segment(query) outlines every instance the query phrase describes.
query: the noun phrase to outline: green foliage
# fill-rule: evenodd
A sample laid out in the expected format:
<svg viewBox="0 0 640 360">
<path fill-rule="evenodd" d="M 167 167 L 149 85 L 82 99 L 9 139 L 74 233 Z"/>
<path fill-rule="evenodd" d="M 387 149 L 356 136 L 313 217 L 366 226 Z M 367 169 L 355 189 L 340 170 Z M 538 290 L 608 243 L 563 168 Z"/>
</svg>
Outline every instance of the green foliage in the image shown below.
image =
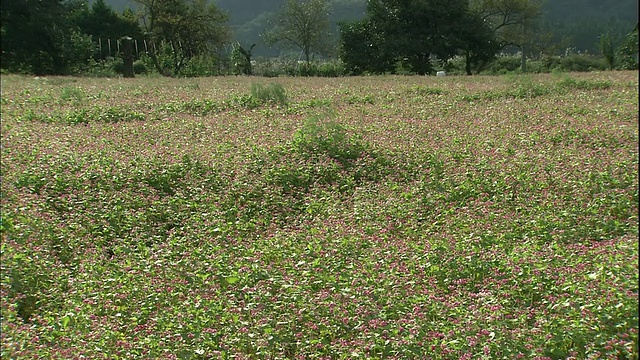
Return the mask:
<svg viewBox="0 0 640 360">
<path fill-rule="evenodd" d="M 467 94 L 460 96 L 460 99 L 468 101 L 489 100 L 495 100 L 511 98 L 520 99 L 531 99 L 547 95 L 577 90 L 581 91 L 600 90 L 605 90 L 612 87 L 612 83 L 607 80 L 598 80 L 576 79 L 564 74 L 559 81 L 555 82 L 542 83 L 534 82 L 532 77 L 525 74 L 518 74 L 516 75 L 507 75 L 511 78 L 509 87 L 503 90 L 493 90 L 469 95 Z"/>
<path fill-rule="evenodd" d="M 349 72 L 356 74 L 365 72 L 377 73 L 396 72 L 399 67 L 418 74 L 428 74 L 433 73 L 432 56 L 444 62 L 462 50 L 469 54 L 470 61 L 478 62 L 487 60 L 493 56 L 492 44 L 492 35 L 477 13 L 470 12 L 466 1 L 397 2 L 381 0 L 367 2 L 367 15 L 362 21 L 342 24 L 341 51 L 341 58 Z"/>
<path fill-rule="evenodd" d="M 253 75 L 251 59 L 251 52 L 255 44 L 250 47 L 248 51 L 243 48 L 238 42 L 234 42 L 232 46 L 231 57 L 232 70 L 234 75 Z"/>
<path fill-rule="evenodd" d="M 365 146 L 357 136 L 352 136 L 348 134 L 344 126 L 329 119 L 327 115 L 318 115 L 310 117 L 306 120 L 302 128 L 294 134 L 293 145 L 299 152 L 312 156 L 325 155 L 338 161 L 342 164 L 346 164 L 360 157 L 365 150 Z"/>
<path fill-rule="evenodd" d="M 608 67 L 605 62 L 601 57 L 585 54 L 572 54 L 564 57 L 554 57 L 551 62 L 550 67 L 553 70 L 557 69 L 562 71 L 573 72 L 603 71 Z"/>
<path fill-rule="evenodd" d="M 265 42 L 270 45 L 275 44 L 282 44 L 285 49 L 291 47 L 300 49 L 303 52 L 306 63 L 310 63 L 312 54 L 317 53 L 323 54 L 327 52 L 330 47 L 329 22 L 329 5 L 327 0 L 310 0 L 302 2 L 295 0 L 286 0 L 271 25 L 271 28 L 264 34 Z"/>
<path fill-rule="evenodd" d="M 61 92 L 60 98 L 65 101 L 72 101 L 76 104 L 79 104 L 86 96 L 83 90 L 79 88 L 75 87 L 64 87 Z"/>
<path fill-rule="evenodd" d="M 28 0 L 3 3 L 2 10 L 2 60 L 0 66 L 10 72 L 27 73 L 39 75 L 56 74 L 72 74 L 82 69 L 95 47 L 88 36 L 80 32 L 75 26 L 67 14 L 76 12 L 77 4 L 73 2 L 51 1 L 44 3 L 38 1 Z"/>
<path fill-rule="evenodd" d="M 119 39 L 124 36 L 128 36 L 134 39 L 143 40 L 143 35 L 138 23 L 137 19 L 131 10 L 119 15 L 103 0 L 97 0 L 93 2 L 90 10 L 86 8 L 76 14 L 73 18 L 74 23 L 78 26 L 83 33 L 89 35 L 97 42 L 98 39 Z"/>
<path fill-rule="evenodd" d="M 340 58 L 344 64 L 347 73 L 353 75 L 360 75 L 364 73 L 384 73 L 393 71 L 395 66 L 395 60 L 393 54 L 384 50 L 385 42 L 383 35 L 375 33 L 373 24 L 370 21 L 362 20 L 356 22 L 340 24 L 341 33 L 340 42 Z"/>
<path fill-rule="evenodd" d="M 220 75 L 220 63 L 217 57 L 210 53 L 203 53 L 193 57 L 184 68 L 179 75 L 186 77 L 204 77 Z"/>
<path fill-rule="evenodd" d="M 20 118 L 25 121 L 49 123 L 57 123 L 70 125 L 94 123 L 112 123 L 136 121 L 140 121 L 145 119 L 145 115 L 137 111 L 118 107 L 109 107 L 95 106 L 91 108 L 83 108 L 66 111 L 58 111 L 45 114 L 28 111 Z M 80 102 L 76 99 L 75 103 Z"/>
<path fill-rule="evenodd" d="M 606 32 L 608 33 L 601 35 L 600 40 L 600 50 L 604 57 L 606 61 L 608 68 L 611 70 L 615 67 L 615 48 L 614 41 L 610 33 Z"/>
<path fill-rule="evenodd" d="M 615 58 L 617 59 L 617 63 L 619 68 L 626 70 L 638 70 L 639 67 L 638 62 L 639 45 L 638 29 L 637 24 L 635 29 L 627 34 L 621 42 L 619 46 L 616 50 Z"/>
<path fill-rule="evenodd" d="M 251 83 L 251 97 L 256 100 L 262 103 L 271 103 L 281 105 L 286 105 L 288 101 L 285 89 L 281 84 L 277 83 L 270 83 L 265 85 L 258 83 Z"/>
<path fill-rule="evenodd" d="M 96 61 L 90 58 L 88 66 L 83 75 L 91 77 L 116 77 L 122 75 L 123 66 L 123 62 L 121 58 L 112 58 L 104 60 L 100 61 Z"/>
<path fill-rule="evenodd" d="M 267 106 L 254 111 L 233 102 L 237 89 L 256 79 L 223 76 L 212 80 L 138 78 L 135 82 L 59 77 L 2 76 L 2 135 L 2 186 L 1 220 L 2 358 L 294 358 L 524 358 L 634 358 L 637 352 L 638 212 L 637 73 L 621 72 L 574 75 L 514 75 L 499 77 L 370 77 L 330 80 L 298 78 L 279 81 L 294 95 L 287 107 Z M 91 125 L 71 126 L 33 122 L 26 118 L 83 113 Z M 115 103 L 123 116 L 139 111 L 145 121 L 112 124 L 96 120 L 113 116 Z M 472 104 L 463 102 L 462 95 L 479 98 Z M 316 109 L 335 103 L 335 112 Z M 347 105 L 348 97 L 368 102 Z"/>
<path fill-rule="evenodd" d="M 219 46 L 229 39 L 229 30 L 226 24 L 229 16 L 219 9 L 216 5 L 205 0 L 188 1 L 184 0 L 163 0 L 159 1 L 147 0 L 135 0 L 144 10 L 142 17 L 146 36 L 148 37 L 149 49 L 148 53 L 158 73 L 167 76 L 179 76 L 191 59 L 210 50 L 211 46 Z"/>
<path fill-rule="evenodd" d="M 149 73 L 146 65 L 143 61 L 139 60 L 135 60 L 133 64 L 133 69 L 135 74 L 140 74 L 140 75 Z"/>
<path fill-rule="evenodd" d="M 602 57 L 588 54 L 570 54 L 566 56 L 552 56 L 527 60 L 527 67 L 529 72 L 536 73 L 547 73 L 555 71 L 562 72 L 580 72 L 603 71 L 607 69 L 606 63 Z M 498 57 L 485 68 L 482 73 L 487 74 L 503 74 L 520 72 L 521 60 L 521 55 L 503 55 Z M 449 63 L 450 69 L 452 73 L 458 73 L 462 72 L 462 66 L 459 61 L 454 61 Z"/>
<path fill-rule="evenodd" d="M 569 76 L 564 76 L 558 84 L 559 88 L 565 88 L 568 90 L 576 89 L 579 90 L 603 90 L 611 88 L 613 86 L 612 82 L 607 80 L 603 80 L 575 79 Z"/>
</svg>

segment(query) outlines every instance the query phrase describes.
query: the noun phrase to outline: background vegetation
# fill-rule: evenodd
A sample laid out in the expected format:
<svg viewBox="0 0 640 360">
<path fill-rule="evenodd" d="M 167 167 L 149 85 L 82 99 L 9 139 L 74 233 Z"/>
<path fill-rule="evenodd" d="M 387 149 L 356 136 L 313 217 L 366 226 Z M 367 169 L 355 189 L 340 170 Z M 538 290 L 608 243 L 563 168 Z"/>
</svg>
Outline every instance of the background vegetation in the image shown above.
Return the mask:
<svg viewBox="0 0 640 360">
<path fill-rule="evenodd" d="M 137 0 L 127 3 L 114 1 L 56 0 L 44 3 L 34 0 L 2 2 L 2 60 L 0 64 L 3 73 L 66 74 L 101 76 L 117 76 L 122 70 L 120 40 L 125 35 L 134 39 L 137 74 L 158 74 L 168 76 L 206 76 L 226 74 L 332 76 L 378 73 L 406 74 L 431 73 L 441 70 L 464 74 L 498 73 L 514 71 L 508 56 L 520 56 L 520 71 L 544 72 L 565 70 L 584 71 L 603 68 L 618 69 L 638 69 L 637 2 L 630 0 L 593 4 L 587 0 L 566 0 L 550 2 L 535 0 L 466 0 L 453 3 L 421 0 L 401 5 L 389 0 L 363 1 L 359 0 L 270 1 L 248 4 L 242 1 L 211 3 L 205 0 Z M 298 4 L 300 9 L 310 6 L 309 11 L 295 11 Z"/>
</svg>

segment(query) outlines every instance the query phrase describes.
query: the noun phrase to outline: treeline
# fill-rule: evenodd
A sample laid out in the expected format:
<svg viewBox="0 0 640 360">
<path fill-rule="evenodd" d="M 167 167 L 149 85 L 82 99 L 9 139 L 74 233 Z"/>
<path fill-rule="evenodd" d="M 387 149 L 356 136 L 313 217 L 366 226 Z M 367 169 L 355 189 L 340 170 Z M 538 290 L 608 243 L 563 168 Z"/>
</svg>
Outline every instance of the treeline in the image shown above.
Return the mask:
<svg viewBox="0 0 640 360">
<path fill-rule="evenodd" d="M 229 14 L 209 0 L 134 0 L 136 11 L 129 9 L 117 14 L 104 0 L 97 0 L 90 5 L 88 0 L 5 0 L 1 6 L 2 57 L 0 64 L 3 73 L 12 73 L 110 76 L 122 71 L 123 66 L 118 43 L 124 36 L 132 38 L 136 47 L 134 69 L 138 73 L 155 73 L 167 76 L 205 76 L 222 74 L 332 76 L 385 73 L 406 74 L 432 74 L 437 70 L 469 74 L 532 71 L 614 69 L 638 69 L 638 24 L 621 35 L 615 27 L 604 29 L 596 44 L 597 54 L 585 55 L 572 51 L 549 30 L 543 0 L 368 0 L 365 7 L 355 11 L 347 21 L 335 21 L 335 5 L 357 9 L 361 1 L 286 0 L 277 11 L 264 18 L 264 30 L 254 41 L 241 43 L 232 39 L 237 28 L 230 25 Z M 256 45 L 280 48 L 280 59 L 261 58 L 254 55 Z M 357 17 L 357 11 L 364 11 L 364 16 Z"/>
</svg>

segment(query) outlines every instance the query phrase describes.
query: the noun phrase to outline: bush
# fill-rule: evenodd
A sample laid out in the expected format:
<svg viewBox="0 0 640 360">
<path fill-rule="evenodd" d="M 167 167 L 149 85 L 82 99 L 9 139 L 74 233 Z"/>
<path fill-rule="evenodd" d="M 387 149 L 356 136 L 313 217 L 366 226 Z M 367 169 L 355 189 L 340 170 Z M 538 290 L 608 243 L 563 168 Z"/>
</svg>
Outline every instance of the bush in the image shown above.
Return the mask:
<svg viewBox="0 0 640 360">
<path fill-rule="evenodd" d="M 344 65 L 340 60 L 334 61 L 325 62 L 320 64 L 317 69 L 318 71 L 317 76 L 326 77 L 339 77 L 345 75 L 345 70 Z"/>
<path fill-rule="evenodd" d="M 138 60 L 133 63 L 133 69 L 135 74 L 147 74 L 147 68 L 145 64 L 145 63 L 140 60 Z"/>
<path fill-rule="evenodd" d="M 96 62 L 94 59 L 90 60 L 89 64 L 88 69 L 85 75 L 92 77 L 116 77 L 122 73 L 123 65 L 122 59 L 116 58 L 106 58 L 108 59 Z"/>
<path fill-rule="evenodd" d="M 261 102 L 265 103 L 269 102 L 281 105 L 286 105 L 288 101 L 285 89 L 281 84 L 275 83 L 271 83 L 265 86 L 261 84 L 256 83 L 252 83 L 251 88 L 251 97 Z"/>
<path fill-rule="evenodd" d="M 573 54 L 565 57 L 555 57 L 551 59 L 550 70 L 556 70 L 572 72 L 606 71 L 606 62 L 600 57 L 584 54 Z"/>
<path fill-rule="evenodd" d="M 205 54 L 206 55 L 202 55 L 196 56 L 189 61 L 185 67 L 181 70 L 181 75 L 187 77 L 197 77 L 212 76 L 219 75 L 218 63 L 216 58 L 214 56 Z"/>
<path fill-rule="evenodd" d="M 488 69 L 489 73 L 502 73 L 511 72 L 515 71 L 519 69 L 521 65 L 521 55 L 504 55 L 502 56 L 498 56 L 490 65 Z"/>
<path fill-rule="evenodd" d="M 307 119 L 303 127 L 295 133 L 293 141 L 294 148 L 298 149 L 299 153 L 311 155 L 326 155 L 338 161 L 343 165 L 355 159 L 359 158 L 365 150 L 365 146 L 359 138 L 348 135 L 345 127 L 338 123 L 333 121 L 324 119 L 320 116 L 314 116 Z"/>
</svg>

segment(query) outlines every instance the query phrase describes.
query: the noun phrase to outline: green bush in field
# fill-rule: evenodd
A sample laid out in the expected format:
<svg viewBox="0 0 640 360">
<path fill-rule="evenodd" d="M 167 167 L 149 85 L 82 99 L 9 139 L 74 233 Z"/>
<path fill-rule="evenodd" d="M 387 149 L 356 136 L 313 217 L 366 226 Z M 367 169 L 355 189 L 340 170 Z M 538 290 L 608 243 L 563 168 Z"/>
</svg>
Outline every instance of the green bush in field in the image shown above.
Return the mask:
<svg viewBox="0 0 640 360">
<path fill-rule="evenodd" d="M 251 88 L 251 97 L 264 103 L 273 103 L 281 105 L 286 105 L 288 101 L 285 89 L 281 84 L 277 83 L 271 83 L 267 85 L 263 85 L 258 83 L 252 83 Z"/>
<path fill-rule="evenodd" d="M 320 116 L 311 116 L 305 123 L 302 128 L 295 133 L 293 143 L 295 148 L 302 153 L 318 155 L 322 154 L 326 155 L 343 163 L 359 158 L 365 150 L 365 146 L 359 138 L 355 136 L 350 136 L 343 125 L 333 121 L 324 119 Z"/>
</svg>

